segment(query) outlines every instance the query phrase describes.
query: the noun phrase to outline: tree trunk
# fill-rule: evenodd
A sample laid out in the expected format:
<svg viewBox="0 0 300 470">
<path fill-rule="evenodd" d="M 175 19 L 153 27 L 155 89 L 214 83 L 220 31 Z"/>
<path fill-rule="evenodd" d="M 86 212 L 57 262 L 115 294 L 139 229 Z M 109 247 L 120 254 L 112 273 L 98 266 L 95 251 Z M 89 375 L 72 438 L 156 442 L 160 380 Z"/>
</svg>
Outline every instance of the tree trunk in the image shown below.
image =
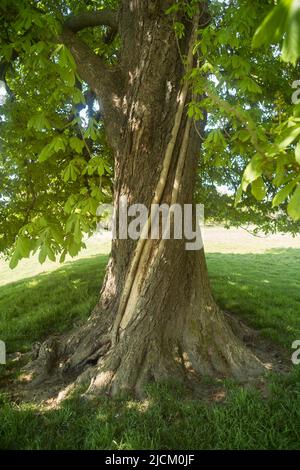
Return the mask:
<svg viewBox="0 0 300 470">
<path fill-rule="evenodd" d="M 140 394 L 147 382 L 172 378 L 183 380 L 196 375 L 231 376 L 240 379 L 262 372 L 261 364 L 233 333 L 223 314 L 213 299 L 207 273 L 204 251 L 186 251 L 185 240 L 148 240 L 144 242 L 115 239 L 112 244 L 111 255 L 99 302 L 86 324 L 72 335 L 64 345 L 49 348 L 49 344 L 41 349 L 38 360 L 46 360 L 48 373 L 60 362 L 62 374 L 91 380 L 88 392 L 107 391 L 114 394 L 126 388 Z M 179 205 L 192 203 L 201 144 L 199 136 L 187 115 L 187 106 L 190 96 L 184 96 L 185 90 L 183 56 L 188 60 L 194 32 L 193 26 L 187 21 L 185 37 L 177 43 L 170 18 L 164 13 L 163 2 L 131 2 L 132 8 L 124 7 L 120 14 L 120 32 L 122 40 L 121 69 L 125 84 L 119 94 L 110 95 L 114 116 L 107 110 L 105 123 L 111 145 L 115 153 L 115 203 L 117 210 L 120 196 L 126 196 L 129 204 L 142 203 L 149 209 L 160 187 L 159 203 L 172 203 L 174 194 Z M 172 154 L 164 183 L 161 185 L 165 156 Z"/>
</svg>

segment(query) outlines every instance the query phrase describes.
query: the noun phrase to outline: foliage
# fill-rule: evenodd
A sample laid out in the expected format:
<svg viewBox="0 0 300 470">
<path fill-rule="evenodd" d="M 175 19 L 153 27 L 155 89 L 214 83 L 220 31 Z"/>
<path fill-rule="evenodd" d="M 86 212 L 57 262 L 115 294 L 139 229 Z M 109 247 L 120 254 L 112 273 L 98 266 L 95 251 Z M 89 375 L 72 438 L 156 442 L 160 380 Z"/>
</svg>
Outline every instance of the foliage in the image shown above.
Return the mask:
<svg viewBox="0 0 300 470">
<path fill-rule="evenodd" d="M 294 91 L 292 85 L 298 77 L 297 69 L 283 63 L 280 59 L 278 48 L 274 46 L 266 50 L 250 48 L 257 25 L 269 7 L 268 3 L 263 5 L 260 1 L 249 2 L 242 0 L 231 2 L 212 2 L 212 20 L 202 33 L 196 46 L 200 64 L 191 74 L 195 97 L 190 106 L 190 114 L 197 120 L 196 110 L 208 112 L 208 124 L 201 155 L 198 197 L 200 201 L 203 194 L 206 207 L 212 207 L 214 218 L 236 226 L 252 222 L 266 232 L 279 230 L 299 233 L 300 205 L 300 168 L 298 144 L 300 133 L 298 110 L 291 102 Z M 268 28 L 262 27 L 255 36 L 254 44 L 258 45 L 258 37 L 265 38 L 264 33 Z M 220 194 L 215 185 L 228 188 L 226 194 Z M 223 217 L 220 211 L 212 206 L 222 207 Z"/>
<path fill-rule="evenodd" d="M 59 41 L 61 26 L 69 14 L 117 6 L 119 2 L 110 0 L 86 1 L 63 0 L 59 1 L 6 0 L 1 2 L 0 72 L 8 93 L 0 110 L 0 250 L 10 256 L 12 268 L 23 258 L 38 251 L 40 262 L 70 253 L 73 257 L 84 245 L 84 234 L 92 234 L 97 222 L 97 208 L 100 203 L 111 201 L 113 169 L 112 155 L 105 138 L 105 131 L 101 118 L 101 105 L 86 84 L 79 79 L 71 52 Z M 284 0 L 274 7 L 273 1 L 237 0 L 226 2 L 211 0 L 210 4 L 210 22 L 201 15 L 199 33 L 194 49 L 198 64 L 187 79 L 191 80 L 194 96 L 187 111 L 204 142 L 200 152 L 197 197 L 206 206 L 206 217 L 232 225 L 256 224 L 257 230 L 300 232 L 300 120 L 299 107 L 291 104 L 292 84 L 299 78 L 297 68 L 281 60 L 278 44 L 262 48 L 251 48 L 278 40 L 284 35 L 283 58 L 295 63 L 299 45 L 296 26 L 299 10 L 295 1 Z M 106 27 L 86 28 L 79 34 L 83 40 L 109 63 L 116 61 L 119 44 L 118 36 L 110 44 L 105 41 Z M 173 19 L 174 28 L 179 40 L 184 37 L 186 21 L 182 22 L 183 15 L 190 21 L 199 6 L 199 0 L 175 1 L 166 13 Z M 275 28 L 276 34 L 270 34 L 270 23 Z M 202 122 L 207 116 L 207 127 L 203 130 Z M 256 33 L 257 25 L 269 14 Z"/>
<path fill-rule="evenodd" d="M 298 0 L 280 0 L 278 4 L 271 10 L 255 33 L 253 40 L 254 47 L 258 47 L 264 44 L 269 44 L 272 42 L 277 42 L 283 39 L 282 50 L 282 59 L 286 62 L 290 62 L 295 65 L 300 54 L 300 5 Z"/>
<path fill-rule="evenodd" d="M 99 108 L 94 95 L 76 74 L 74 58 L 64 44 L 57 44 L 60 25 L 70 7 L 74 11 L 81 7 L 73 2 L 56 2 L 55 8 L 52 2 L 40 2 L 18 1 L 1 3 L 1 33 L 0 62 L 10 61 L 5 77 L 9 94 L 1 108 L 0 173 L 1 194 L 0 205 L 0 251 L 13 254 L 11 258 L 11 267 L 15 267 L 20 259 L 38 251 L 41 263 L 47 258 L 53 261 L 59 253 L 62 261 L 67 253 L 75 256 L 84 245 L 83 233 L 90 234 L 95 230 L 98 203 L 111 201 L 111 178 L 113 171 L 111 153 L 107 146 Z"/>
</svg>

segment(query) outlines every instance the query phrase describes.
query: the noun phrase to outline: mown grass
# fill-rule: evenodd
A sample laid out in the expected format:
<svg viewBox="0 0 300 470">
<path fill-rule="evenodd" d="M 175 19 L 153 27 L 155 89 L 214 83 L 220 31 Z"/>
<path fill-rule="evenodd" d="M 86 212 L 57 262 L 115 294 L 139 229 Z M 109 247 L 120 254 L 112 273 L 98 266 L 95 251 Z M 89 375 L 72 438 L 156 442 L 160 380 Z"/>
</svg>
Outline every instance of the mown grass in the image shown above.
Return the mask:
<svg viewBox="0 0 300 470">
<path fill-rule="evenodd" d="M 107 255 L 102 255 L 66 264 L 61 268 L 51 273 L 42 274 L 0 287 L 0 337 L 6 344 L 8 352 L 20 351 L 24 352 L 29 350 L 34 342 L 43 340 L 50 334 L 62 332 L 70 328 L 75 322 L 85 319 L 95 305 L 100 292 L 100 282 L 104 275 L 107 259 Z"/>
<path fill-rule="evenodd" d="M 127 397 L 111 400 L 102 397 L 96 403 L 85 403 L 77 395 L 66 401 L 60 409 L 46 411 L 34 404 L 14 404 L 2 395 L 0 399 L 0 448 L 9 449 L 283 449 L 300 449 L 300 366 L 295 366 L 293 371 L 287 378 L 270 376 L 268 398 L 262 398 L 257 390 L 243 389 L 231 382 L 226 382 L 224 387 L 226 397 L 224 402 L 211 404 L 184 396 L 184 392 L 177 384 L 165 384 L 149 387 L 147 398 L 143 403 Z M 290 349 L 293 341 L 300 338 L 300 274 L 299 270 L 300 250 L 282 250 L 261 254 L 208 254 L 208 265 L 215 295 L 222 307 L 242 316 L 268 336 Z M 0 337 L 6 341 L 9 351 L 28 350 L 33 342 L 44 339 L 49 333 L 66 330 L 76 321 L 84 320 L 95 303 L 99 292 L 99 279 L 103 277 L 107 256 L 97 256 L 92 258 L 71 263 L 54 272 L 0 287 Z"/>
<path fill-rule="evenodd" d="M 25 405 L 19 406 L 8 403 L 3 404 L 0 413 L 0 447 L 7 449 L 114 449 L 123 450 L 148 449 L 299 449 L 300 429 L 300 374 L 295 374 L 287 380 L 279 383 L 273 383 L 271 397 L 263 401 L 256 391 L 246 391 L 231 384 L 227 385 L 228 394 L 225 404 L 208 405 L 198 400 L 183 399 L 183 390 L 177 385 L 163 385 L 150 388 L 147 400 L 143 403 L 126 399 L 99 399 L 97 403 L 86 403 L 75 397 L 65 402 L 60 409 L 44 412 L 34 405 Z"/>
<path fill-rule="evenodd" d="M 252 325 L 257 328 L 265 335 L 289 348 L 295 339 L 300 339 L 300 249 L 274 249 L 265 253 L 259 254 L 226 254 L 218 253 L 208 254 L 208 265 L 215 296 L 221 307 L 244 318 Z"/>
</svg>

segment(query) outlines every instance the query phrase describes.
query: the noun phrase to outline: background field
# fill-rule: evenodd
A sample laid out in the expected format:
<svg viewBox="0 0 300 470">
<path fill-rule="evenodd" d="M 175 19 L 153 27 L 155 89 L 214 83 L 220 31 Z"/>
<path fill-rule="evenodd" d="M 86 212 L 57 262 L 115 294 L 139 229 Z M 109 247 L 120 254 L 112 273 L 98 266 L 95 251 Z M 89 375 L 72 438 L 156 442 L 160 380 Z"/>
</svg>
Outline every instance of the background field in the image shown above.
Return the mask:
<svg viewBox="0 0 300 470">
<path fill-rule="evenodd" d="M 226 229 L 222 227 L 211 227 L 207 226 L 203 228 L 202 232 L 206 253 L 261 253 L 280 248 L 284 249 L 291 248 L 300 249 L 300 237 L 293 237 L 289 235 L 278 234 L 267 236 L 262 235 L 258 236 L 252 235 L 244 229 Z M 36 256 L 29 259 L 23 259 L 14 270 L 10 269 L 7 262 L 0 258 L 0 286 L 12 282 L 45 272 L 53 271 L 62 266 L 59 262 L 55 263 L 48 260 L 42 266 L 38 261 Z M 68 257 L 65 264 L 69 261 L 86 258 L 98 254 L 105 254 L 109 253 L 110 247 L 109 234 L 101 234 L 86 240 L 87 247 L 75 258 Z"/>
</svg>

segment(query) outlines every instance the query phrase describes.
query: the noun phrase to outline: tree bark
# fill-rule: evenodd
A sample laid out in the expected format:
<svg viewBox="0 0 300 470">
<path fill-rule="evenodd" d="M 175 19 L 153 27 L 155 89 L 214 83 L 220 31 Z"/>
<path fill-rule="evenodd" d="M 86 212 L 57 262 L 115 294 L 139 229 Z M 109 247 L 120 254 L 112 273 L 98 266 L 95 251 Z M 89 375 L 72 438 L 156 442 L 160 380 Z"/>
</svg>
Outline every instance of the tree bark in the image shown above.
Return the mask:
<svg viewBox="0 0 300 470">
<path fill-rule="evenodd" d="M 223 314 L 213 300 L 207 272 L 204 251 L 186 251 L 185 240 L 155 240 L 139 241 L 118 239 L 113 241 L 111 255 L 99 301 L 87 323 L 58 346 L 47 345 L 42 348 L 36 363 L 46 362 L 47 373 L 54 371 L 59 363 L 63 376 L 78 377 L 78 381 L 90 380 L 89 393 L 104 391 L 114 394 L 125 388 L 141 394 L 147 382 L 174 378 L 185 380 L 196 375 L 227 376 L 244 379 L 250 375 L 261 373 L 262 365 L 233 333 Z M 104 104 L 104 116 L 108 137 L 115 154 L 115 200 L 116 210 L 121 196 L 126 196 L 129 204 L 142 203 L 149 208 L 156 196 L 160 203 L 167 203 L 192 204 L 201 144 L 199 136 L 187 115 L 187 105 L 190 98 L 190 90 L 182 104 L 185 82 L 183 78 L 186 71 L 182 58 L 188 61 L 195 28 L 190 21 L 185 21 L 186 29 L 184 38 L 177 43 L 170 18 L 164 11 L 168 2 L 124 2 L 119 15 L 119 29 L 122 45 L 120 68 L 123 83 L 114 89 L 110 88 L 104 99 L 100 92 L 99 100 Z M 81 56 L 76 53 L 73 33 L 68 33 L 66 40 L 78 62 Z M 162 172 L 167 153 L 170 157 L 168 171 Z M 95 68 L 93 74 L 94 90 L 98 91 Z M 160 186 L 163 173 L 165 177 L 164 184 Z"/>
</svg>

